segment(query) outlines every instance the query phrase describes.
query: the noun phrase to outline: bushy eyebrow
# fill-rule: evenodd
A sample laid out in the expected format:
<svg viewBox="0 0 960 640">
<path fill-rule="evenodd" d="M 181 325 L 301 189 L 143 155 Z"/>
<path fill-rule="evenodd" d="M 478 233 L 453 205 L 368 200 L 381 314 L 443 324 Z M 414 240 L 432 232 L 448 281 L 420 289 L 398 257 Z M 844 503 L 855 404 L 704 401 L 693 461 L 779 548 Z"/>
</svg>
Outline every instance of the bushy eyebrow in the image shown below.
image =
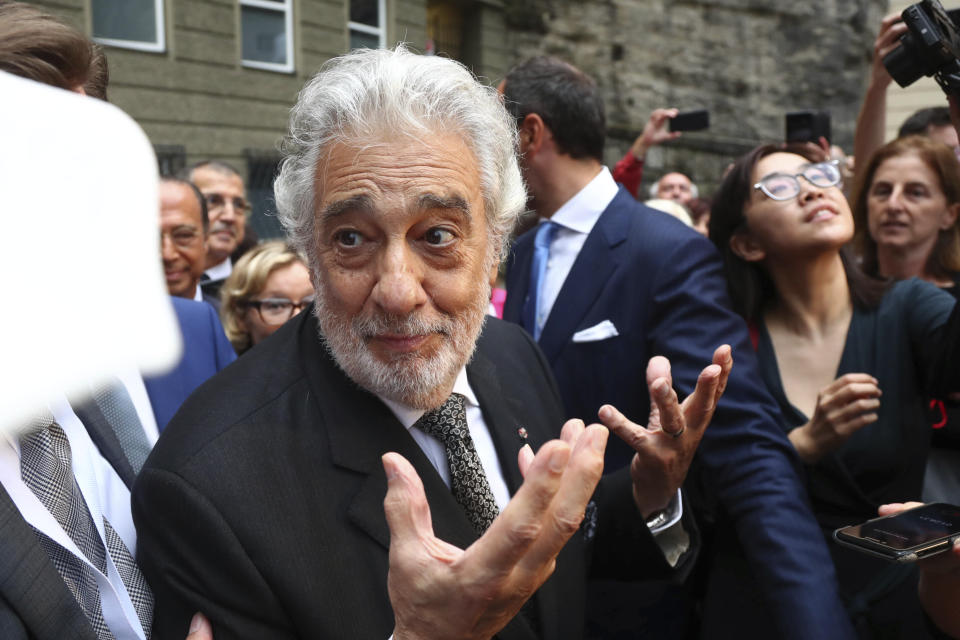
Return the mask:
<svg viewBox="0 0 960 640">
<path fill-rule="evenodd" d="M 440 209 L 459 212 L 469 223 L 472 219 L 470 206 L 466 199 L 458 195 L 448 196 L 443 196 L 432 193 L 424 193 L 417 197 L 417 205 L 420 210 Z M 330 203 L 320 213 L 320 225 L 351 211 L 374 212 L 376 208 L 371 197 L 365 194 L 360 194 Z"/>
<path fill-rule="evenodd" d="M 371 198 L 367 195 L 361 194 L 333 202 L 326 206 L 320 214 L 320 220 L 321 224 L 346 213 L 353 210 L 370 211 L 374 208 Z"/>
<path fill-rule="evenodd" d="M 445 197 L 430 193 L 424 193 L 418 199 L 418 204 L 420 209 L 451 209 L 461 211 L 469 220 L 471 217 L 471 211 L 468 202 L 463 198 L 457 195 Z"/>
</svg>

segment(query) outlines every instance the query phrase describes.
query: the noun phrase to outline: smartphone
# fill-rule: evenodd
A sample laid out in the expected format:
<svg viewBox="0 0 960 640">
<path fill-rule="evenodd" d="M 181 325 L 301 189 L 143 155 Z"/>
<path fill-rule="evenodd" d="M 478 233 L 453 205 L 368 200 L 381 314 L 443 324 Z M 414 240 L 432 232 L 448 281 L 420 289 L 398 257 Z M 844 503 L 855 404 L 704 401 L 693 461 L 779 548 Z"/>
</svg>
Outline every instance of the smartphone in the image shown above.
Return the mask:
<svg viewBox="0 0 960 640">
<path fill-rule="evenodd" d="M 840 543 L 866 553 L 897 562 L 912 562 L 950 549 L 956 539 L 960 538 L 960 506 L 943 503 L 931 503 L 893 515 L 873 519 L 861 524 L 841 528 L 834 531 L 834 538 Z"/>
<path fill-rule="evenodd" d="M 818 143 L 821 136 L 829 141 L 831 137 L 831 122 L 830 113 L 826 111 L 800 111 L 787 113 L 785 118 L 786 142 L 813 142 Z"/>
<path fill-rule="evenodd" d="M 701 109 L 677 113 L 678 115 L 669 120 L 669 131 L 694 131 L 703 130 L 709 128 L 709 112 L 705 109 Z"/>
</svg>

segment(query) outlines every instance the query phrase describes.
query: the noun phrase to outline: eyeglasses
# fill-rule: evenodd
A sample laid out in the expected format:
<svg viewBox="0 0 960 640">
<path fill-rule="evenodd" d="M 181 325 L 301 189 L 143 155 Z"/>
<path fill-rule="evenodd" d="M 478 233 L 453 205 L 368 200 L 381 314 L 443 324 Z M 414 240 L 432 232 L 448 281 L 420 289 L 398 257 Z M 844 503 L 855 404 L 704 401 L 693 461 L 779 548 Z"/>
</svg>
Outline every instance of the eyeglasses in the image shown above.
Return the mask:
<svg viewBox="0 0 960 640">
<path fill-rule="evenodd" d="M 296 303 L 286 298 L 268 298 L 261 300 L 253 300 L 242 303 L 242 306 L 249 308 L 255 308 L 260 318 L 265 324 L 274 325 L 278 325 L 283 324 L 310 304 L 315 300 L 315 296 L 309 296 Z"/>
<path fill-rule="evenodd" d="M 169 231 L 160 230 L 160 245 L 163 246 L 164 238 L 169 237 L 175 246 L 182 249 L 189 249 L 193 247 L 202 235 L 198 229 L 188 226 L 177 227 Z"/>
<path fill-rule="evenodd" d="M 820 188 L 830 187 L 839 185 L 843 179 L 838 166 L 838 161 L 834 161 L 807 164 L 802 166 L 800 172 L 796 174 L 773 173 L 763 177 L 759 182 L 754 185 L 754 190 L 760 190 L 768 197 L 777 201 L 782 201 L 792 199 L 800 193 L 801 187 L 798 178 L 802 176 L 811 184 Z"/>
<path fill-rule="evenodd" d="M 227 202 L 231 203 L 235 211 L 247 213 L 252 207 L 243 197 L 225 198 L 222 194 L 216 193 L 213 193 L 204 195 L 209 209 L 216 210 L 225 207 Z"/>
</svg>

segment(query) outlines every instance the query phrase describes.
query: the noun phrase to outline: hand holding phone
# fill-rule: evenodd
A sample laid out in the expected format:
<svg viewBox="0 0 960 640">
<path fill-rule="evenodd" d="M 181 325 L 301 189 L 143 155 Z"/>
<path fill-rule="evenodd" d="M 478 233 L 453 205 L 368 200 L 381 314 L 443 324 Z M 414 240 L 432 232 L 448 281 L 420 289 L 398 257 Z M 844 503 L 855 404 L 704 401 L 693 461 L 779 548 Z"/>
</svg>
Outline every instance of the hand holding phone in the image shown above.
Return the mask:
<svg viewBox="0 0 960 640">
<path fill-rule="evenodd" d="M 705 109 L 695 110 L 677 113 L 669 122 L 669 128 L 671 132 L 682 131 L 694 131 L 703 130 L 709 128 L 709 112 Z"/>
<path fill-rule="evenodd" d="M 960 539 L 960 506 L 943 503 L 934 503 L 916 507 L 895 514 L 873 519 L 861 524 L 840 528 L 834 532 L 835 539 L 840 543 L 865 553 L 898 562 L 911 562 L 950 550 L 956 540 Z"/>
</svg>

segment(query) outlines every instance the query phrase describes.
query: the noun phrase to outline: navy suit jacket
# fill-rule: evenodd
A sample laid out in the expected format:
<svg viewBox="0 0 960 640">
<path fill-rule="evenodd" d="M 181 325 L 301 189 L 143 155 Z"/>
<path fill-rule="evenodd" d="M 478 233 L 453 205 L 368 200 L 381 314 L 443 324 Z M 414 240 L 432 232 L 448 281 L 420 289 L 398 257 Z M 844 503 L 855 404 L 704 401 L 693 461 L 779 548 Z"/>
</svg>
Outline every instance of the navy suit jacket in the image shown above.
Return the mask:
<svg viewBox="0 0 960 640">
<path fill-rule="evenodd" d="M 173 370 L 165 374 L 143 379 L 153 410 L 158 428 L 161 432 L 188 396 L 203 382 L 235 360 L 236 355 L 213 308 L 209 304 L 171 296 L 183 340 L 184 352 L 180 361 Z"/>
<path fill-rule="evenodd" d="M 646 363 L 653 355 L 664 355 L 671 361 L 673 382 L 681 396 L 691 393 L 701 370 L 710 363 L 715 348 L 726 342 L 733 348 L 734 365 L 728 385 L 699 448 L 696 463 L 709 481 L 706 498 L 718 502 L 737 530 L 783 638 L 841 638 L 853 635 L 838 595 L 832 562 L 809 506 L 796 454 L 781 428 L 779 411 L 763 385 L 744 321 L 730 310 L 720 258 L 710 242 L 672 217 L 639 204 L 623 187 L 595 224 L 563 284 L 538 341 L 556 377 L 568 416 L 593 421 L 602 405 L 609 402 L 638 423 L 646 423 L 650 407 L 645 378 Z M 528 289 L 535 230 L 517 239 L 509 258 L 504 319 L 519 323 Z M 574 333 L 610 320 L 620 335 L 597 341 L 574 342 Z M 607 459 L 608 471 L 625 465 L 632 455 L 627 445 L 611 437 Z"/>
</svg>

